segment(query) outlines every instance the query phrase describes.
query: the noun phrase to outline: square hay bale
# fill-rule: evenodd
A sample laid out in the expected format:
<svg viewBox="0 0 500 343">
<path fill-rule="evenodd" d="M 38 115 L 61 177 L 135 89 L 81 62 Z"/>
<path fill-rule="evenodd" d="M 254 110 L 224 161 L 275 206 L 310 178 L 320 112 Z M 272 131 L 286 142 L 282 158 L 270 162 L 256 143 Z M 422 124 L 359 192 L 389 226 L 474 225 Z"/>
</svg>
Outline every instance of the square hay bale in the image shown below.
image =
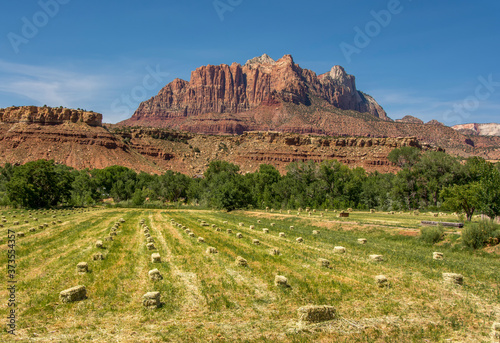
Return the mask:
<svg viewBox="0 0 500 343">
<path fill-rule="evenodd" d="M 331 267 L 330 266 L 330 261 L 326 259 L 322 258 L 319 258 L 318 261 L 319 266 L 327 268 Z"/>
<path fill-rule="evenodd" d="M 107 236 L 109 237 L 105 237 L 104 240 L 107 241 L 113 241 L 113 237 L 111 236 Z"/>
<path fill-rule="evenodd" d="M 270 255 L 271 255 L 275 256 L 280 255 L 280 250 L 277 248 L 274 248 L 270 249 Z"/>
<path fill-rule="evenodd" d="M 29 232 L 36 232 L 36 228 L 33 227 L 29 229 Z"/>
<path fill-rule="evenodd" d="M 370 213 L 375 213 L 376 212 L 375 209 L 370 209 Z"/>
<path fill-rule="evenodd" d="M 271 223 L 270 226 L 273 227 L 275 226 L 275 223 Z"/>
<path fill-rule="evenodd" d="M 291 214 L 291 210 L 289 210 L 288 209 L 287 214 Z"/>
<path fill-rule="evenodd" d="M 252 242 L 254 245 L 260 245 L 260 241 L 257 239 L 253 239 Z"/>
<path fill-rule="evenodd" d="M 156 248 L 154 244 L 155 243 L 147 243 L 146 246 L 148 250 L 156 250 Z"/>
<path fill-rule="evenodd" d="M 319 235 L 320 233 L 321 232 L 317 230 L 313 230 L 312 234 L 315 235 Z"/>
<path fill-rule="evenodd" d="M 206 253 L 211 254 L 217 254 L 218 252 L 216 248 L 214 247 L 208 247 L 206 251 Z"/>
<path fill-rule="evenodd" d="M 105 259 L 103 254 L 99 252 L 97 254 L 96 252 L 93 256 L 93 260 L 96 261 L 103 260 Z"/>
<path fill-rule="evenodd" d="M 212 224 L 211 227 L 214 228 L 217 226 L 214 224 Z"/>
<path fill-rule="evenodd" d="M 231 229 L 227 229 L 226 231 L 229 235 L 230 233 L 231 235 L 232 231 Z"/>
<path fill-rule="evenodd" d="M 301 237 L 297 237 L 299 238 L 296 238 L 296 242 L 299 243 L 303 243 L 304 241 L 305 240 Z"/>
<path fill-rule="evenodd" d="M 112 236 L 117 236 L 117 232 L 113 231 L 112 233 L 111 231 L 109 235 Z"/>
<path fill-rule="evenodd" d="M 43 225 L 39 225 L 38 228 L 39 229 L 41 230 L 45 228 L 44 227 Z"/>
<path fill-rule="evenodd" d="M 242 233 L 238 233 L 237 232 L 236 237 L 240 239 L 244 237 L 243 236 Z"/>
<path fill-rule="evenodd" d="M 14 220 L 13 225 L 19 225 L 19 221 L 15 221 Z"/>
<path fill-rule="evenodd" d="M 286 234 L 284 232 L 280 232 L 279 235 L 279 237 L 284 237 L 282 238 L 286 237 Z"/>
<path fill-rule="evenodd" d="M 197 241 L 200 243 L 204 243 L 205 241 L 206 240 L 202 237 L 198 237 Z"/>
<path fill-rule="evenodd" d="M 320 217 L 324 217 L 324 213 L 320 213 Z"/>
<path fill-rule="evenodd" d="M 346 252 L 346 248 L 341 246 L 335 246 L 333 250 L 334 253 L 339 254 L 345 254 Z"/>
<path fill-rule="evenodd" d="M 86 262 L 79 262 L 77 265 L 77 272 L 81 274 L 88 273 L 88 263 Z"/>
<path fill-rule="evenodd" d="M 143 232 L 144 234 L 149 233 L 149 228 L 148 230 L 147 228 L 143 230 Z"/>
<path fill-rule="evenodd" d="M 154 281 L 158 281 L 163 279 L 163 277 L 158 269 L 154 268 L 156 269 L 153 269 L 148 272 L 149 278 L 150 280 Z"/>
<path fill-rule="evenodd" d="M 217 227 L 215 229 L 216 232 L 221 232 L 221 228 Z"/>
<path fill-rule="evenodd" d="M 125 221 L 125 219 L 121 218 L 119 220 L 120 223 L 124 223 Z"/>
<path fill-rule="evenodd" d="M 191 233 L 191 230 L 190 229 L 186 229 L 185 232 L 187 234 Z"/>
<path fill-rule="evenodd" d="M 151 256 L 151 262 L 154 263 L 161 263 L 161 257 L 159 253 L 153 253 Z"/>
<path fill-rule="evenodd" d="M 290 287 L 290 286 L 286 277 L 281 275 L 276 275 L 275 278 L 274 282 L 275 286 L 284 287 Z"/>
<path fill-rule="evenodd" d="M 444 258 L 444 254 L 440 252 L 433 252 L 433 259 L 436 260 L 443 260 Z"/>
<path fill-rule="evenodd" d="M 263 228 L 263 233 L 268 234 L 269 233 L 269 229 L 267 228 Z"/>
<path fill-rule="evenodd" d="M 321 306 L 313 305 L 309 305 L 299 308 L 298 311 L 299 321 L 304 322 L 315 323 L 327 321 L 332 320 L 336 318 L 336 309 L 332 306 L 323 305 Z"/>
<path fill-rule="evenodd" d="M 195 237 L 195 234 L 192 232 L 191 232 L 187 235 L 190 237 Z"/>
<path fill-rule="evenodd" d="M 74 302 L 83 300 L 87 298 L 87 294 L 85 286 L 77 286 L 61 291 L 59 295 L 61 302 L 66 303 Z"/>
<path fill-rule="evenodd" d="M 255 226 L 254 225 L 250 225 L 249 228 L 249 229 L 254 230 L 255 228 Z"/>
<path fill-rule="evenodd" d="M 247 260 L 240 256 L 237 256 L 235 260 L 236 265 L 239 266 L 247 266 L 248 264 Z"/>
<path fill-rule="evenodd" d="M 95 244 L 96 249 L 97 248 L 102 248 L 100 249 L 104 248 L 102 240 L 97 240 Z"/>
<path fill-rule="evenodd" d="M 463 275 L 454 273 L 443 273 L 442 276 L 445 283 L 460 285 L 463 285 L 463 279 L 464 279 Z"/>
<path fill-rule="evenodd" d="M 367 239 L 363 238 L 360 238 L 357 240 L 358 244 L 365 244 L 367 243 Z"/>
<path fill-rule="evenodd" d="M 344 218 L 350 217 L 349 216 L 349 212 L 345 212 L 343 211 L 339 213 L 339 217 Z"/>
<path fill-rule="evenodd" d="M 144 235 L 146 238 L 151 237 L 151 234 L 147 233 L 144 234 Z"/>
<path fill-rule="evenodd" d="M 223 221 L 223 224 L 227 224 L 229 222 L 227 221 Z"/>
<path fill-rule="evenodd" d="M 148 237 L 147 239 L 147 243 L 154 243 L 155 241 L 153 237 Z"/>
<path fill-rule="evenodd" d="M 241 227 L 245 226 L 244 225 L 244 223 L 240 222 L 238 225 Z"/>
<path fill-rule="evenodd" d="M 374 261 L 379 262 L 383 261 L 384 259 L 382 255 L 380 255 L 372 254 L 374 255 L 370 255 L 369 258 Z"/>
<path fill-rule="evenodd" d="M 376 276 L 375 277 L 375 281 L 377 286 L 380 287 L 385 287 L 389 285 L 387 277 L 383 275 L 378 275 Z"/>
<path fill-rule="evenodd" d="M 492 328 L 491 339 L 492 337 L 492 343 L 499 343 L 500 341 L 500 322 L 495 322 L 497 323 L 493 323 Z"/>
<path fill-rule="evenodd" d="M 294 230 L 294 226 L 290 226 L 290 228 L 289 226 L 290 230 Z"/>
<path fill-rule="evenodd" d="M 160 292 L 149 292 L 143 295 L 143 306 L 150 309 L 155 309 L 160 307 Z"/>
<path fill-rule="evenodd" d="M 261 220 L 257 220 L 257 223 L 260 224 L 261 222 Z"/>
<path fill-rule="evenodd" d="M 299 212 L 297 212 L 297 214 L 299 217 L 301 213 Z"/>
</svg>

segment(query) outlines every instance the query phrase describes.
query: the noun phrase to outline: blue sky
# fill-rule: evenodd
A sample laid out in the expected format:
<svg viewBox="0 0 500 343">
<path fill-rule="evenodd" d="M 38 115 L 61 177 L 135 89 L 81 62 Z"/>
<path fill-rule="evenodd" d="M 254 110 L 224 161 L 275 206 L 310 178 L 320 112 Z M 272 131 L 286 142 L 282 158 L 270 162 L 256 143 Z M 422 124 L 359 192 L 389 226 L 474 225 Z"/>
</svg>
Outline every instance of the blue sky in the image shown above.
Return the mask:
<svg viewBox="0 0 500 343">
<path fill-rule="evenodd" d="M 356 76 L 357 88 L 373 96 L 393 119 L 413 114 L 425 121 L 436 119 L 449 125 L 472 122 L 500 122 L 500 71 L 498 66 L 500 51 L 500 1 L 451 1 L 399 0 L 348 1 L 196 0 L 169 1 L 161 0 L 100 0 L 2 1 L 0 15 L 0 108 L 15 105 L 43 105 L 82 108 L 103 113 L 105 122 L 116 122 L 130 117 L 141 101 L 148 99 L 176 77 L 189 80 L 190 72 L 201 65 L 237 62 L 243 64 L 250 58 L 266 53 L 275 59 L 290 53 L 299 65 L 320 74 L 327 71 L 334 65 L 342 65 L 347 72 Z"/>
</svg>

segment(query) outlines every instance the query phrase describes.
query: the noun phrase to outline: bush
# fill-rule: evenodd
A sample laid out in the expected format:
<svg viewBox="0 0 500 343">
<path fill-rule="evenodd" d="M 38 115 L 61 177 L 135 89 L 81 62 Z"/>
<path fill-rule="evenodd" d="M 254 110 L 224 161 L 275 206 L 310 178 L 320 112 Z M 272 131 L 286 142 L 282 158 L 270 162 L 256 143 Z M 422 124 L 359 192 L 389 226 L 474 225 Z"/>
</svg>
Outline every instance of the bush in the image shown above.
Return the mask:
<svg viewBox="0 0 500 343">
<path fill-rule="evenodd" d="M 462 235 L 462 242 L 464 246 L 474 249 L 478 249 L 483 247 L 487 244 L 498 244 L 500 237 L 500 232 L 499 227 L 490 221 L 482 221 L 476 224 L 475 223 L 463 230 Z"/>
<path fill-rule="evenodd" d="M 425 228 L 421 228 L 421 230 L 419 238 L 423 241 L 430 244 L 434 244 L 442 240 L 444 235 L 444 229 L 441 227 L 423 227 Z"/>
</svg>

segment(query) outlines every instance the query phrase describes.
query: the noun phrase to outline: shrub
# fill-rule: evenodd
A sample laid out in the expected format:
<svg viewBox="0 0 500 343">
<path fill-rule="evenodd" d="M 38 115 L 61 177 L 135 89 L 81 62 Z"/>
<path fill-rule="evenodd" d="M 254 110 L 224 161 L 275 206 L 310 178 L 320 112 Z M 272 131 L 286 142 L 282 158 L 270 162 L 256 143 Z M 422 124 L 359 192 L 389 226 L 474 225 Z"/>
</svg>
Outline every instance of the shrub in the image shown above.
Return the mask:
<svg viewBox="0 0 500 343">
<path fill-rule="evenodd" d="M 444 235 L 444 229 L 441 227 L 423 227 L 425 228 L 421 228 L 421 230 L 419 238 L 423 241 L 430 244 L 434 244 L 442 240 Z"/>
<path fill-rule="evenodd" d="M 490 221 L 482 221 L 476 224 L 475 223 L 463 230 L 462 235 L 462 242 L 464 246 L 474 249 L 478 249 L 484 247 L 488 243 L 493 244 L 499 241 L 500 237 L 500 231 L 499 226 Z"/>
</svg>

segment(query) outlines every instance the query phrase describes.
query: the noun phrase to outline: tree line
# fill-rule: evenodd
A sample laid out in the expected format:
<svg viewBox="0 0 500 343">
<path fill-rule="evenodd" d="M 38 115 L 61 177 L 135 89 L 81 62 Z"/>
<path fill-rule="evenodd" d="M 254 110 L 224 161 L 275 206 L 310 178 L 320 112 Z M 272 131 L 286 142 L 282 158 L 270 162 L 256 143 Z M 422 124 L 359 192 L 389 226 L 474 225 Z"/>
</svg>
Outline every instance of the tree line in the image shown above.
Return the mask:
<svg viewBox="0 0 500 343">
<path fill-rule="evenodd" d="M 241 174 L 238 166 L 224 161 L 212 161 L 202 178 L 192 178 L 177 172 L 168 171 L 160 175 L 138 173 L 123 166 L 113 166 L 102 169 L 84 170 L 79 171 L 52 161 L 40 160 L 17 166 L 8 164 L 0 169 L 0 204 L 28 208 L 39 208 L 61 206 L 87 206 L 99 203 L 104 199 L 111 198 L 117 203 L 133 206 L 152 204 L 163 206 L 174 203 L 194 204 L 208 208 L 231 210 L 245 208 L 273 208 L 277 209 L 316 208 L 346 209 L 411 210 L 419 209 L 456 211 L 465 214 L 469 220 L 478 212 L 493 218 L 500 215 L 500 165 L 491 163 L 479 157 L 473 157 L 463 161 L 442 152 L 429 151 L 423 152 L 415 147 L 403 147 L 393 150 L 388 158 L 402 169 L 397 174 L 376 172 L 368 173 L 362 168 L 350 168 L 334 160 L 320 163 L 304 162 L 290 164 L 285 175 L 281 175 L 275 167 L 265 164 L 260 165 L 259 170 L 253 173 Z"/>
</svg>

